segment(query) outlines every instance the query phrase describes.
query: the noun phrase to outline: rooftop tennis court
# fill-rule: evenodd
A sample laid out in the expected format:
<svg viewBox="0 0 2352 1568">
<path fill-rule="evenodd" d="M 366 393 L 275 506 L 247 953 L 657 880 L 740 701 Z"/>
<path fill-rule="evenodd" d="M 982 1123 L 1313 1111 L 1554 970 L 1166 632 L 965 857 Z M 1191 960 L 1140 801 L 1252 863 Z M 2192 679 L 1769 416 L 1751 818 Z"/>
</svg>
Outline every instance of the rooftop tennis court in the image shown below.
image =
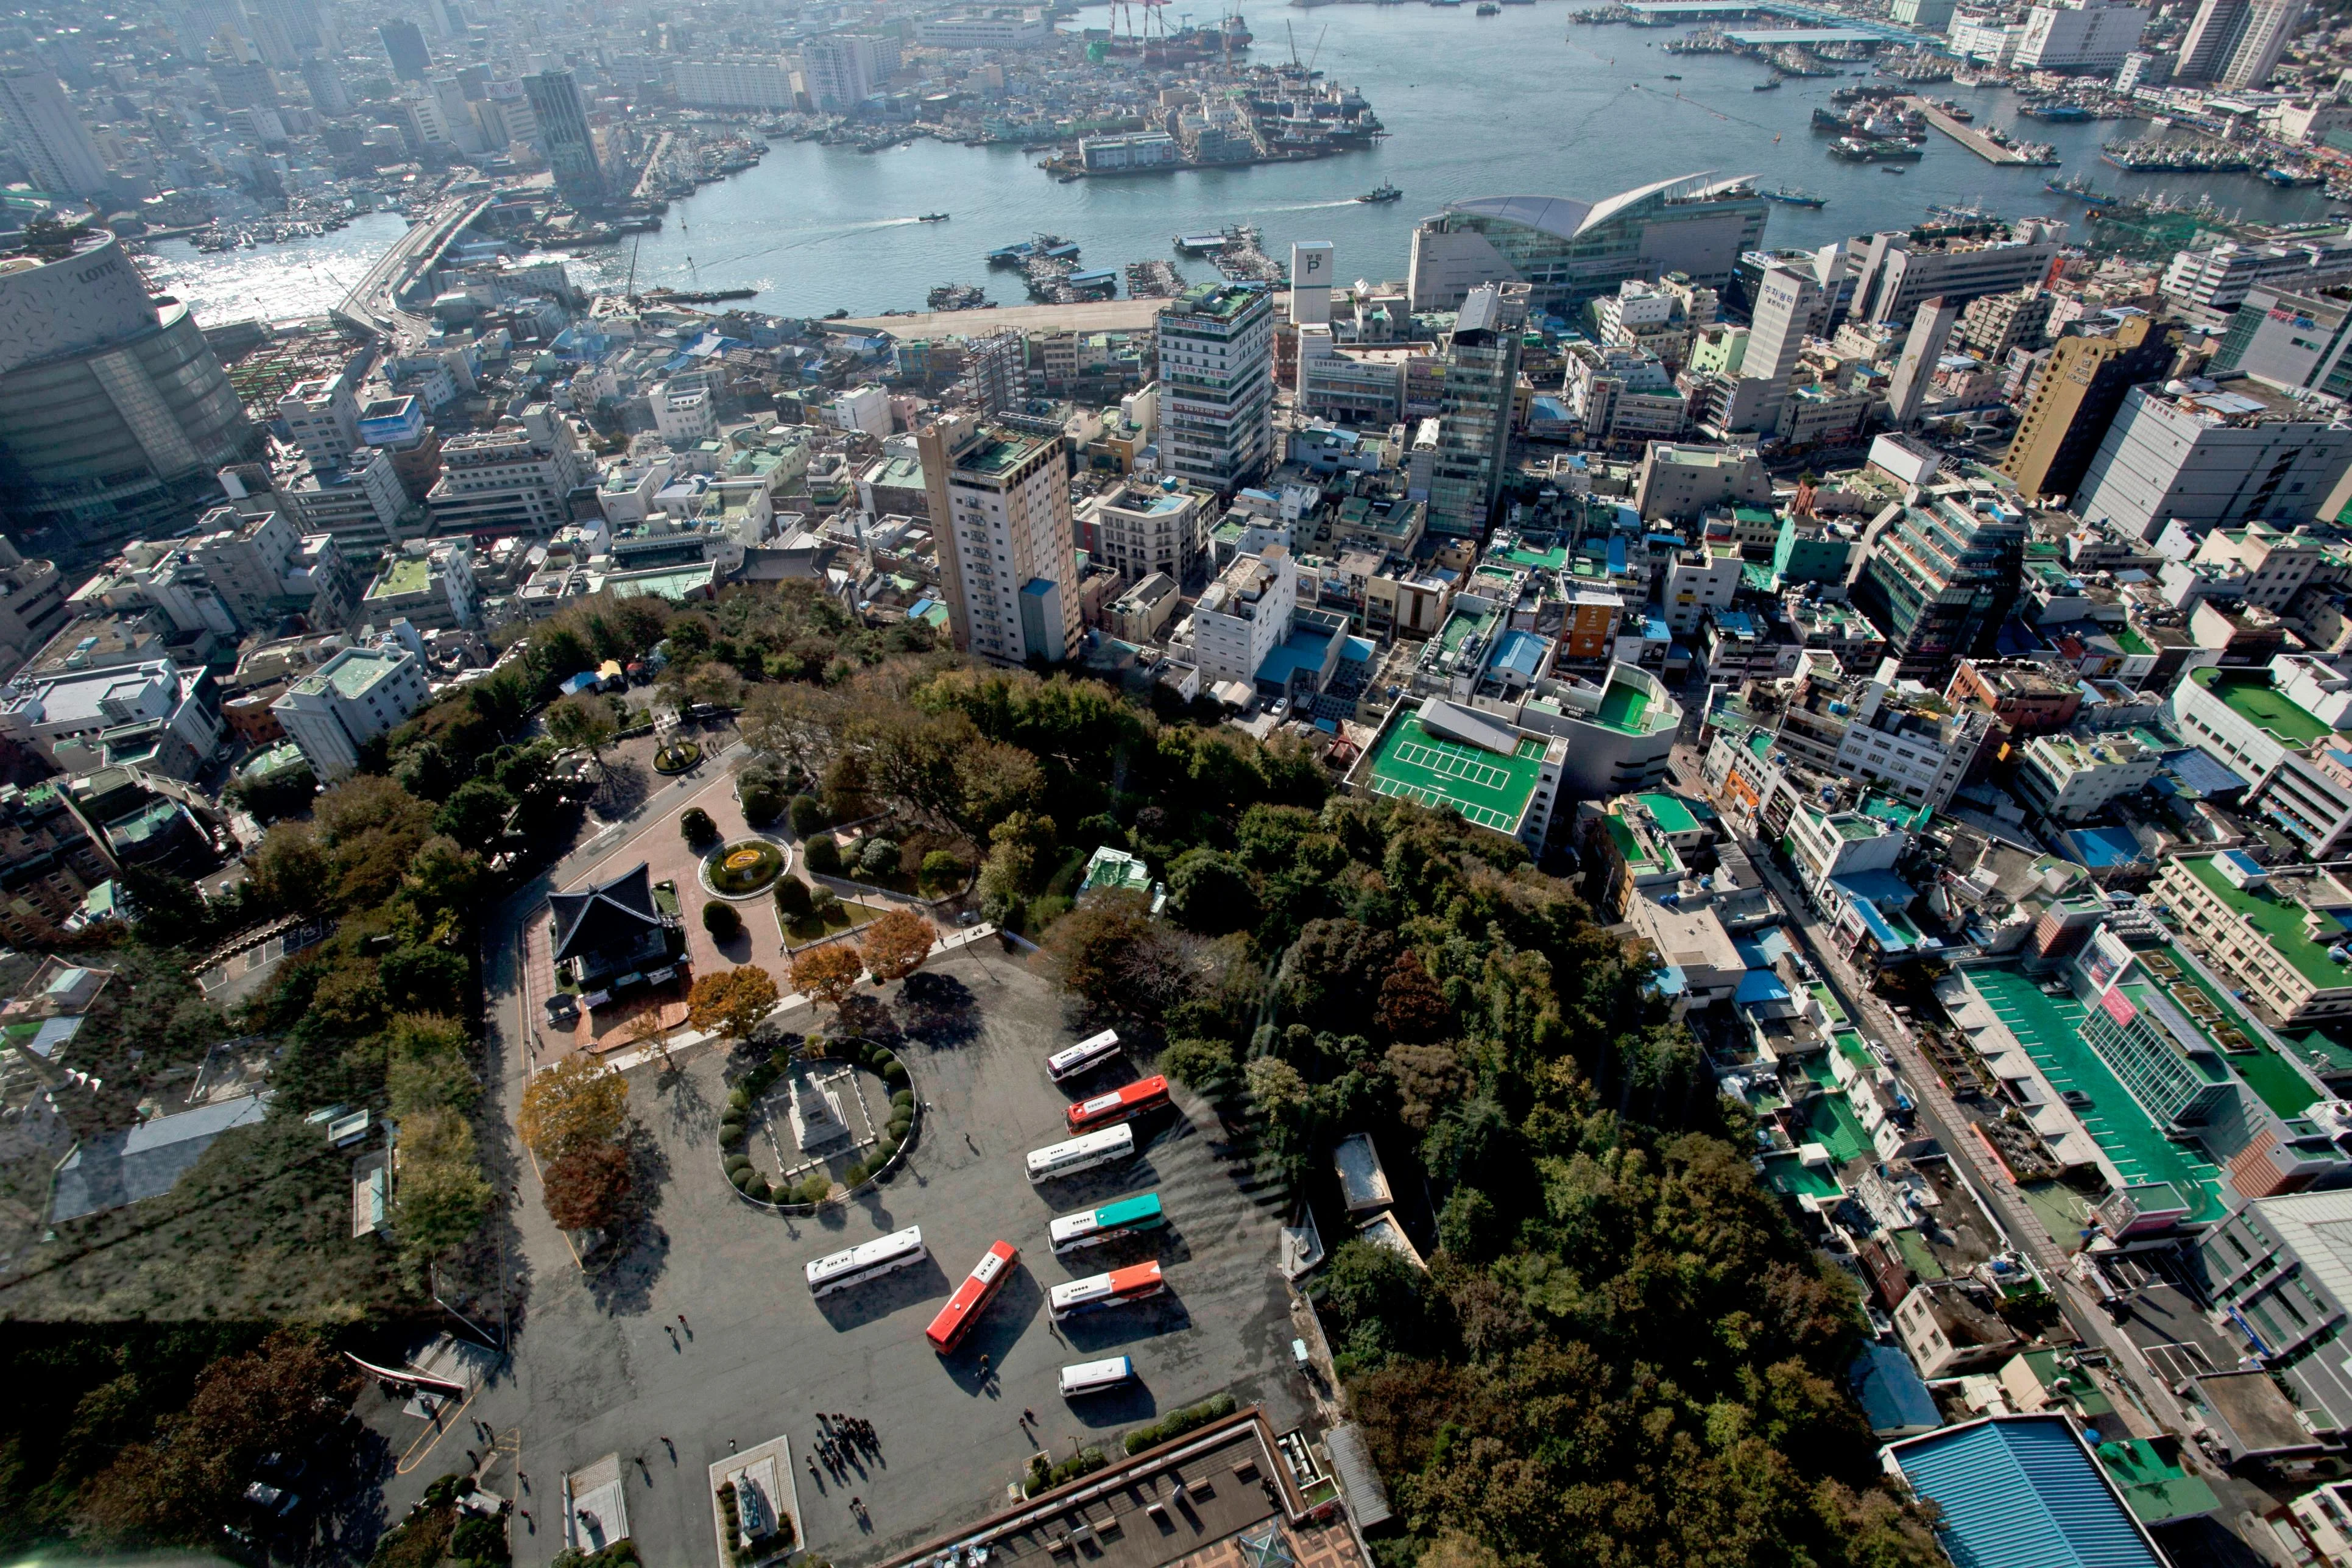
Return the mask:
<svg viewBox="0 0 2352 1568">
<path fill-rule="evenodd" d="M 1423 728 L 1417 717 L 1407 713 L 1390 729 L 1374 758 L 1370 784 L 1374 793 L 1456 813 L 1473 824 L 1507 834 L 1516 830 L 1537 784 L 1545 744 L 1534 737 L 1522 737 L 1509 756 L 1439 737 Z"/>
</svg>

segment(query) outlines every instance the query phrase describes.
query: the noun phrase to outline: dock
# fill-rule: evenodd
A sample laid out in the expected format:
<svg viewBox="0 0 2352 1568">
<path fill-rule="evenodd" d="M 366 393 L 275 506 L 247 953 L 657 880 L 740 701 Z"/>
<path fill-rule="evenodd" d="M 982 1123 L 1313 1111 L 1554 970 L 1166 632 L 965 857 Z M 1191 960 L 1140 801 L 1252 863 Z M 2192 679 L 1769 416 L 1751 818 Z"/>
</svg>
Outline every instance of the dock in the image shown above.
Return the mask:
<svg viewBox="0 0 2352 1568">
<path fill-rule="evenodd" d="M 1930 125 L 1991 163 L 2002 165 L 2031 165 L 2036 162 L 2016 150 L 2001 145 L 1980 132 L 1956 120 L 1921 97 L 1905 97 L 1895 101 L 1920 113 Z"/>
</svg>

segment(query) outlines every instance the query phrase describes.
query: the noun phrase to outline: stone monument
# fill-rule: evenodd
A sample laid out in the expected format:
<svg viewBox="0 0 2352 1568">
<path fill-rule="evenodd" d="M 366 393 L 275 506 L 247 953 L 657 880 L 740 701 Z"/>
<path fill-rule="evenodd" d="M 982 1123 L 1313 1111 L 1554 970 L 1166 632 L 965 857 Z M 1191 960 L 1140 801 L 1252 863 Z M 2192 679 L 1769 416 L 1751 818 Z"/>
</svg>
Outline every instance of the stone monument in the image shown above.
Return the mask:
<svg viewBox="0 0 2352 1568">
<path fill-rule="evenodd" d="M 803 1154 L 850 1137 L 835 1091 L 819 1083 L 812 1071 L 794 1074 L 789 1114 L 798 1148 Z"/>
</svg>

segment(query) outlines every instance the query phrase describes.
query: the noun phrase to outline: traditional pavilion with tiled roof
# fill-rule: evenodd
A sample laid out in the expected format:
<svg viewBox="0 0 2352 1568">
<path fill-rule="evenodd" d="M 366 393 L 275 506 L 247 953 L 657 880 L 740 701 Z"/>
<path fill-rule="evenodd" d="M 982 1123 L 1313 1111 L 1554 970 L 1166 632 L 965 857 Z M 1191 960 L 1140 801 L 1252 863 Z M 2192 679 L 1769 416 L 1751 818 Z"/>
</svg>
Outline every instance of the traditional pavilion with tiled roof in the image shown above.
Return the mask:
<svg viewBox="0 0 2352 1568">
<path fill-rule="evenodd" d="M 558 965 L 577 960 L 583 982 L 663 961 L 667 955 L 666 924 L 656 904 L 646 864 L 641 862 L 610 879 L 573 892 L 551 894 L 549 900 L 553 921 L 553 959 Z"/>
</svg>

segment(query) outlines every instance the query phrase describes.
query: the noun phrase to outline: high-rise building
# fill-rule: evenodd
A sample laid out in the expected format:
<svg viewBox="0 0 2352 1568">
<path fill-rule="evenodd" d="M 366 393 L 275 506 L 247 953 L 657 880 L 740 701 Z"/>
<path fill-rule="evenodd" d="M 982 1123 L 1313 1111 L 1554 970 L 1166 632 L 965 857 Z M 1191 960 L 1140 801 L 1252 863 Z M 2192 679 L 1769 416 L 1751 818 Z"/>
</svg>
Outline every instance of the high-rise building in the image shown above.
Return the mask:
<svg viewBox="0 0 2352 1568">
<path fill-rule="evenodd" d="M 423 82 L 431 73 L 432 58 L 421 31 L 415 23 L 404 19 L 396 19 L 378 26 L 379 37 L 396 76 L 401 79 Z"/>
<path fill-rule="evenodd" d="M 808 40 L 803 48 L 803 68 L 807 92 L 814 108 L 820 111 L 847 110 L 872 97 L 895 67 L 895 58 L 885 61 L 882 41 L 871 36 L 853 34 L 828 34 Z"/>
<path fill-rule="evenodd" d="M 2202 0 L 2180 48 L 2175 79 L 2184 82 L 2210 82 L 2231 89 L 2259 88 L 2267 80 L 2304 15 L 2304 0 Z"/>
<path fill-rule="evenodd" d="M 2237 370 L 2278 386 L 2320 392 L 2337 397 L 2352 397 L 2352 302 L 2335 291 L 2289 289 L 2275 285 L 2258 285 L 2249 290 L 2210 363 L 2211 374 Z"/>
<path fill-rule="evenodd" d="M 331 60 L 312 54 L 302 61 L 301 73 L 315 111 L 322 116 L 339 116 L 349 112 L 352 105 L 339 72 Z"/>
<path fill-rule="evenodd" d="M 1017 330 L 1006 330 L 970 340 L 967 344 L 964 385 L 971 405 L 983 418 L 1019 409 L 1026 395 L 1026 348 L 1024 335 Z"/>
<path fill-rule="evenodd" d="M 524 79 L 523 85 L 539 130 L 538 147 L 550 163 L 559 193 L 575 205 L 600 205 L 607 197 L 606 183 L 575 80 L 569 70 L 551 69 Z"/>
<path fill-rule="evenodd" d="M 1858 321 L 1889 323 L 1908 322 L 1924 301 L 1940 296 L 1958 306 L 1985 295 L 2041 284 L 2063 248 L 2064 224 L 2038 219 L 2021 222 L 1990 238 L 1972 239 L 1948 237 L 1916 241 L 1906 231 L 1885 231 L 1872 235 L 1861 260 L 1853 293 L 1852 317 Z"/>
<path fill-rule="evenodd" d="M 1470 291 L 1445 342 L 1437 447 L 1431 468 L 1427 528 L 1430 532 L 1481 539 L 1488 525 L 1503 479 L 1517 379 L 1520 333 L 1503 324 L 1504 303 L 1498 287 L 1490 284 Z"/>
<path fill-rule="evenodd" d="M 1897 430 L 1906 427 L 1916 419 L 1944 349 L 1960 312 L 1960 303 L 1940 297 L 1926 301 L 1917 309 L 1888 388 L 1889 420 Z"/>
<path fill-rule="evenodd" d="M 2177 351 L 2175 329 L 2144 314 L 2134 314 L 2120 321 L 2110 333 L 2061 339 L 2039 374 L 2001 468 L 2030 503 L 2074 494 L 2131 385 L 2162 377 L 2170 369 Z"/>
<path fill-rule="evenodd" d="M 2014 62 L 2017 69 L 2114 71 L 2136 47 L 2150 13 L 2138 7 L 2090 1 L 2070 5 L 2038 5 L 2030 8 Z"/>
<path fill-rule="evenodd" d="M 197 503 L 213 494 L 215 469 L 253 453 L 259 440 L 217 358 L 184 303 L 154 301 L 114 236 L 87 233 L 63 246 L 0 257 L 0 491 L 8 495 L 8 528 L 20 542 L 67 565 L 102 558 L 130 538 L 167 533 L 194 517 Z"/>
<path fill-rule="evenodd" d="M 1897 679 L 1928 679 L 1939 685 L 1958 658 L 1992 653 L 1998 632 L 2019 596 L 2027 526 L 2022 513 L 1990 497 L 1937 495 L 1916 505 L 1892 504 L 1871 523 L 1851 591 L 1853 601 L 1885 637 Z"/>
<path fill-rule="evenodd" d="M 1227 496 L 1258 478 L 1272 459 L 1273 332 L 1271 295 L 1260 285 L 1218 283 L 1192 287 L 1158 317 L 1158 360 L 1162 399 L 1161 442 L 1164 468 L 1177 478 Z"/>
<path fill-rule="evenodd" d="M 267 64 L 259 60 L 212 63 L 207 68 L 222 108 L 231 110 L 254 108 L 278 108 L 280 101 L 274 76 Z"/>
<path fill-rule="evenodd" d="M 1833 247 L 1809 264 L 1801 262 L 1768 266 L 1754 289 L 1751 328 L 1721 427 L 1726 431 L 1772 431 L 1777 426 L 1791 374 L 1808 336 L 1821 330 L 1826 300 L 1822 278 L 1824 264 L 1836 256 Z"/>
<path fill-rule="evenodd" d="M 1722 289 L 1733 279 L 1740 257 L 1761 245 L 1768 207 L 1749 177 L 1695 174 L 1591 202 L 1540 196 L 1489 197 L 1454 203 L 1415 227 L 1411 249 L 1410 305 L 1415 310 L 1453 309 L 1481 284 L 1517 281 L 1531 285 L 1530 307 L 1567 315 L 1630 279 L 1654 279 L 1668 272 L 1685 273 L 1696 284 Z"/>
<path fill-rule="evenodd" d="M 1068 466 L 1059 428 L 1047 422 L 1012 418 L 992 421 L 960 415 L 922 428 L 916 436 L 940 553 L 952 637 L 958 650 L 1002 664 L 1061 663 L 1075 652 L 1080 633 L 1080 607 L 1076 588 L 1076 542 L 1068 493 Z"/>
<path fill-rule="evenodd" d="M 1330 241 L 1298 242 L 1293 245 L 1291 321 L 1299 326 L 1327 324 L 1330 319 L 1330 289 L 1336 278 L 1334 247 Z"/>
<path fill-rule="evenodd" d="M 2302 521 L 2317 515 L 2352 464 L 2352 424 L 2330 405 L 2317 405 L 2250 377 L 2238 375 L 2189 384 L 2144 384 L 2131 387 L 2090 462 L 2072 509 L 2087 521 L 2109 523 L 2127 538 L 2152 540 L 2176 521 L 2195 535 L 2214 526 L 2252 521 Z"/>
<path fill-rule="evenodd" d="M 17 150 L 44 192 L 66 197 L 86 196 L 107 189 L 108 172 L 88 131 L 67 99 L 54 72 L 37 62 L 0 68 L 0 117 L 5 117 Z"/>
</svg>

